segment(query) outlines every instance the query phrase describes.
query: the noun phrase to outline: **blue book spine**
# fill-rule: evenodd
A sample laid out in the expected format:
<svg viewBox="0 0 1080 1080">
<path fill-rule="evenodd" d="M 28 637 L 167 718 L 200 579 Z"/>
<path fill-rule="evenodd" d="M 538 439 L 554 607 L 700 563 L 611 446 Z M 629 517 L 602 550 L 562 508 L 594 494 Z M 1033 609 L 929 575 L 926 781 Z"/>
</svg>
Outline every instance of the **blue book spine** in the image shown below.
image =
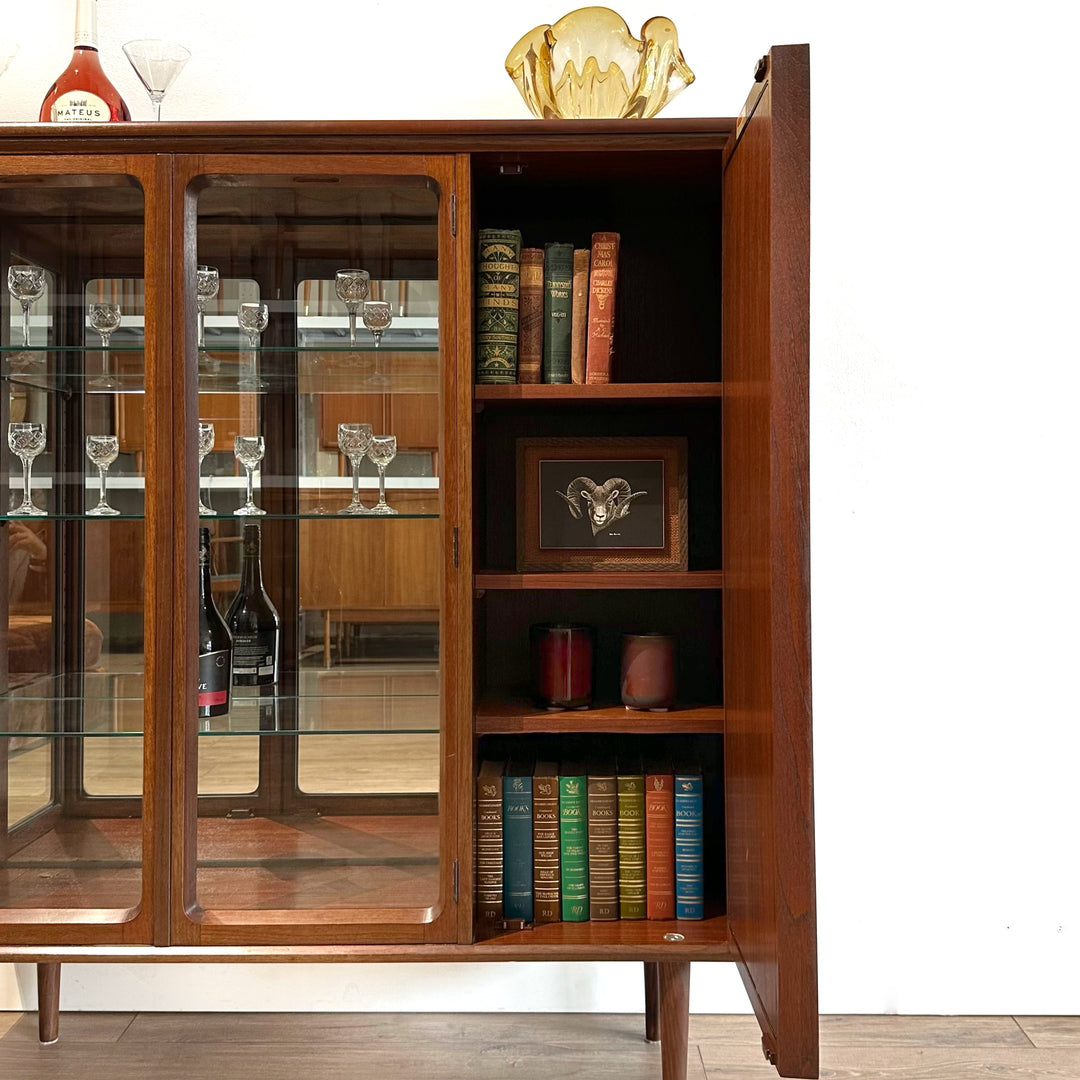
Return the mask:
<svg viewBox="0 0 1080 1080">
<path fill-rule="evenodd" d="M 677 774 L 674 779 L 674 826 L 676 919 L 704 919 L 703 824 L 703 785 L 701 774 Z"/>
<path fill-rule="evenodd" d="M 503 789 L 504 918 L 533 922 L 533 793 L 531 776 L 503 776 Z"/>
</svg>

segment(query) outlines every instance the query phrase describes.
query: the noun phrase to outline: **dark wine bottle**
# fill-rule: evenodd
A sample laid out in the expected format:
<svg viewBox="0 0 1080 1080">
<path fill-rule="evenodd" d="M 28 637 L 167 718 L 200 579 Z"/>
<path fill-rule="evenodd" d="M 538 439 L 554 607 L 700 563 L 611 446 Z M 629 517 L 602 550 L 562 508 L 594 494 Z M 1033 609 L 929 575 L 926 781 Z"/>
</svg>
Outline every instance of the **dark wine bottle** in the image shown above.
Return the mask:
<svg viewBox="0 0 1080 1080">
<path fill-rule="evenodd" d="M 259 524 L 245 524 L 243 530 L 243 547 L 240 589 L 227 611 L 225 620 L 233 640 L 233 683 L 237 686 L 254 686 L 269 685 L 277 682 L 280 638 L 280 618 L 263 585 L 261 563 L 261 533 Z"/>
<path fill-rule="evenodd" d="M 130 120 L 130 112 L 122 97 L 105 74 L 100 62 L 97 45 L 97 0 L 76 0 L 76 14 L 74 47 L 71 61 L 47 92 L 40 110 L 39 120 L 43 122 L 76 123 L 99 123 Z"/>
<path fill-rule="evenodd" d="M 212 595 L 210 557 L 210 534 L 208 528 L 200 528 L 199 533 L 199 631 L 198 716 L 203 719 L 228 714 L 231 681 L 232 643 L 230 633 L 216 606 Z"/>
</svg>

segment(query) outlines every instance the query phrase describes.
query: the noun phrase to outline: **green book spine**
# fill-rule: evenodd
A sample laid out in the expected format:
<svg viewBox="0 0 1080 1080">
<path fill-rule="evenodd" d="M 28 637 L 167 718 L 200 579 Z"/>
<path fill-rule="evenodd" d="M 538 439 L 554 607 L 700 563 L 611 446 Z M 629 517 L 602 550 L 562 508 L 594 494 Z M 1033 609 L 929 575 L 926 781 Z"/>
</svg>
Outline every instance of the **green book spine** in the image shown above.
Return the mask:
<svg viewBox="0 0 1080 1080">
<path fill-rule="evenodd" d="M 619 892 L 620 918 L 625 919 L 644 919 L 646 915 L 645 821 L 644 776 L 640 774 L 619 775 L 617 779 L 618 820 Z"/>
<path fill-rule="evenodd" d="M 559 780 L 560 842 L 562 906 L 562 920 L 567 921 L 587 921 L 589 917 L 588 860 L 586 811 L 587 801 L 585 772 L 574 772 L 561 773 Z"/>
<path fill-rule="evenodd" d="M 573 261 L 574 257 L 574 244 L 553 242 L 545 245 L 544 288 L 544 325 L 542 371 L 543 383 L 571 383 Z"/>
<path fill-rule="evenodd" d="M 481 229 L 479 233 L 477 269 L 476 382 L 480 384 L 512 384 L 517 382 L 517 365 L 521 235 L 519 230 Z"/>
</svg>

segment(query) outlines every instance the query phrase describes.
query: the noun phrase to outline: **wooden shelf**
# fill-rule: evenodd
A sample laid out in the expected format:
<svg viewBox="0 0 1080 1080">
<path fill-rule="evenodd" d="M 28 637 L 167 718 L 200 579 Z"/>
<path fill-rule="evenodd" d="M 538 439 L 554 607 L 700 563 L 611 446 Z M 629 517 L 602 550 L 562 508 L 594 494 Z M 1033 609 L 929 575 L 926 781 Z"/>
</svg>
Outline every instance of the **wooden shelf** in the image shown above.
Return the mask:
<svg viewBox="0 0 1080 1080">
<path fill-rule="evenodd" d="M 528 700 L 502 699 L 484 699 L 477 704 L 475 719 L 476 735 L 496 734 L 584 732 L 643 734 L 666 734 L 691 733 L 722 734 L 724 729 L 724 708 L 716 705 L 678 706 L 666 712 L 630 711 L 620 704 L 596 707 L 585 710 L 547 711 Z"/>
<path fill-rule="evenodd" d="M 552 589 L 573 590 L 596 589 L 722 589 L 724 572 L 716 570 L 701 571 L 577 571 L 541 573 L 481 572 L 474 575 L 474 587 L 479 590 L 543 590 Z"/>
<path fill-rule="evenodd" d="M 543 403 L 584 402 L 591 404 L 615 404 L 661 400 L 666 404 L 701 404 L 720 400 L 723 395 L 723 384 L 719 382 L 659 382 L 655 383 L 617 383 L 593 385 L 559 384 L 478 385 L 474 387 L 474 398 L 477 403 L 505 405 Z"/>
</svg>

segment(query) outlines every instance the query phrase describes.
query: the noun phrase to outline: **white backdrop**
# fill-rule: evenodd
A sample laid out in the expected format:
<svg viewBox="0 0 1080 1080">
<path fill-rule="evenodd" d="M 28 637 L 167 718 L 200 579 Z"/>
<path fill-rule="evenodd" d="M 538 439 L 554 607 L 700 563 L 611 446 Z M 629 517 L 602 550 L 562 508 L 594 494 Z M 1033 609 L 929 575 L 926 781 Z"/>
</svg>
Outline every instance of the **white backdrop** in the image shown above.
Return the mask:
<svg viewBox="0 0 1080 1080">
<path fill-rule="evenodd" d="M 1080 1013 L 1076 764 L 1080 751 L 1077 486 L 1078 344 L 1076 85 L 1061 52 L 1080 30 L 1077 7 L 1048 0 L 1001 6 L 924 0 L 888 7 L 859 0 L 775 0 L 763 5 L 636 1 L 616 5 L 634 30 L 658 10 L 676 20 L 686 59 L 699 78 L 664 115 L 736 115 L 750 86 L 755 59 L 774 43 L 810 41 L 812 73 L 812 581 L 820 984 L 822 1012 Z M 163 105 L 171 119 L 524 117 L 525 109 L 501 64 L 524 31 L 571 9 L 531 0 L 313 2 L 286 8 L 254 0 L 99 0 L 103 62 L 139 120 L 151 117 L 150 105 L 119 49 L 128 37 L 172 36 L 195 54 Z M 62 1005 L 69 1009 L 640 1010 L 639 968 L 612 964 L 427 966 L 98 966 L 65 968 Z M 30 121 L 70 53 L 71 0 L 4 3 L 0 31 L 23 47 L 0 85 L 0 121 Z M 745 1012 L 746 999 L 732 964 L 694 966 L 692 1009 Z M 0 966 L 0 1009 L 33 1003 L 33 970 Z"/>
</svg>

